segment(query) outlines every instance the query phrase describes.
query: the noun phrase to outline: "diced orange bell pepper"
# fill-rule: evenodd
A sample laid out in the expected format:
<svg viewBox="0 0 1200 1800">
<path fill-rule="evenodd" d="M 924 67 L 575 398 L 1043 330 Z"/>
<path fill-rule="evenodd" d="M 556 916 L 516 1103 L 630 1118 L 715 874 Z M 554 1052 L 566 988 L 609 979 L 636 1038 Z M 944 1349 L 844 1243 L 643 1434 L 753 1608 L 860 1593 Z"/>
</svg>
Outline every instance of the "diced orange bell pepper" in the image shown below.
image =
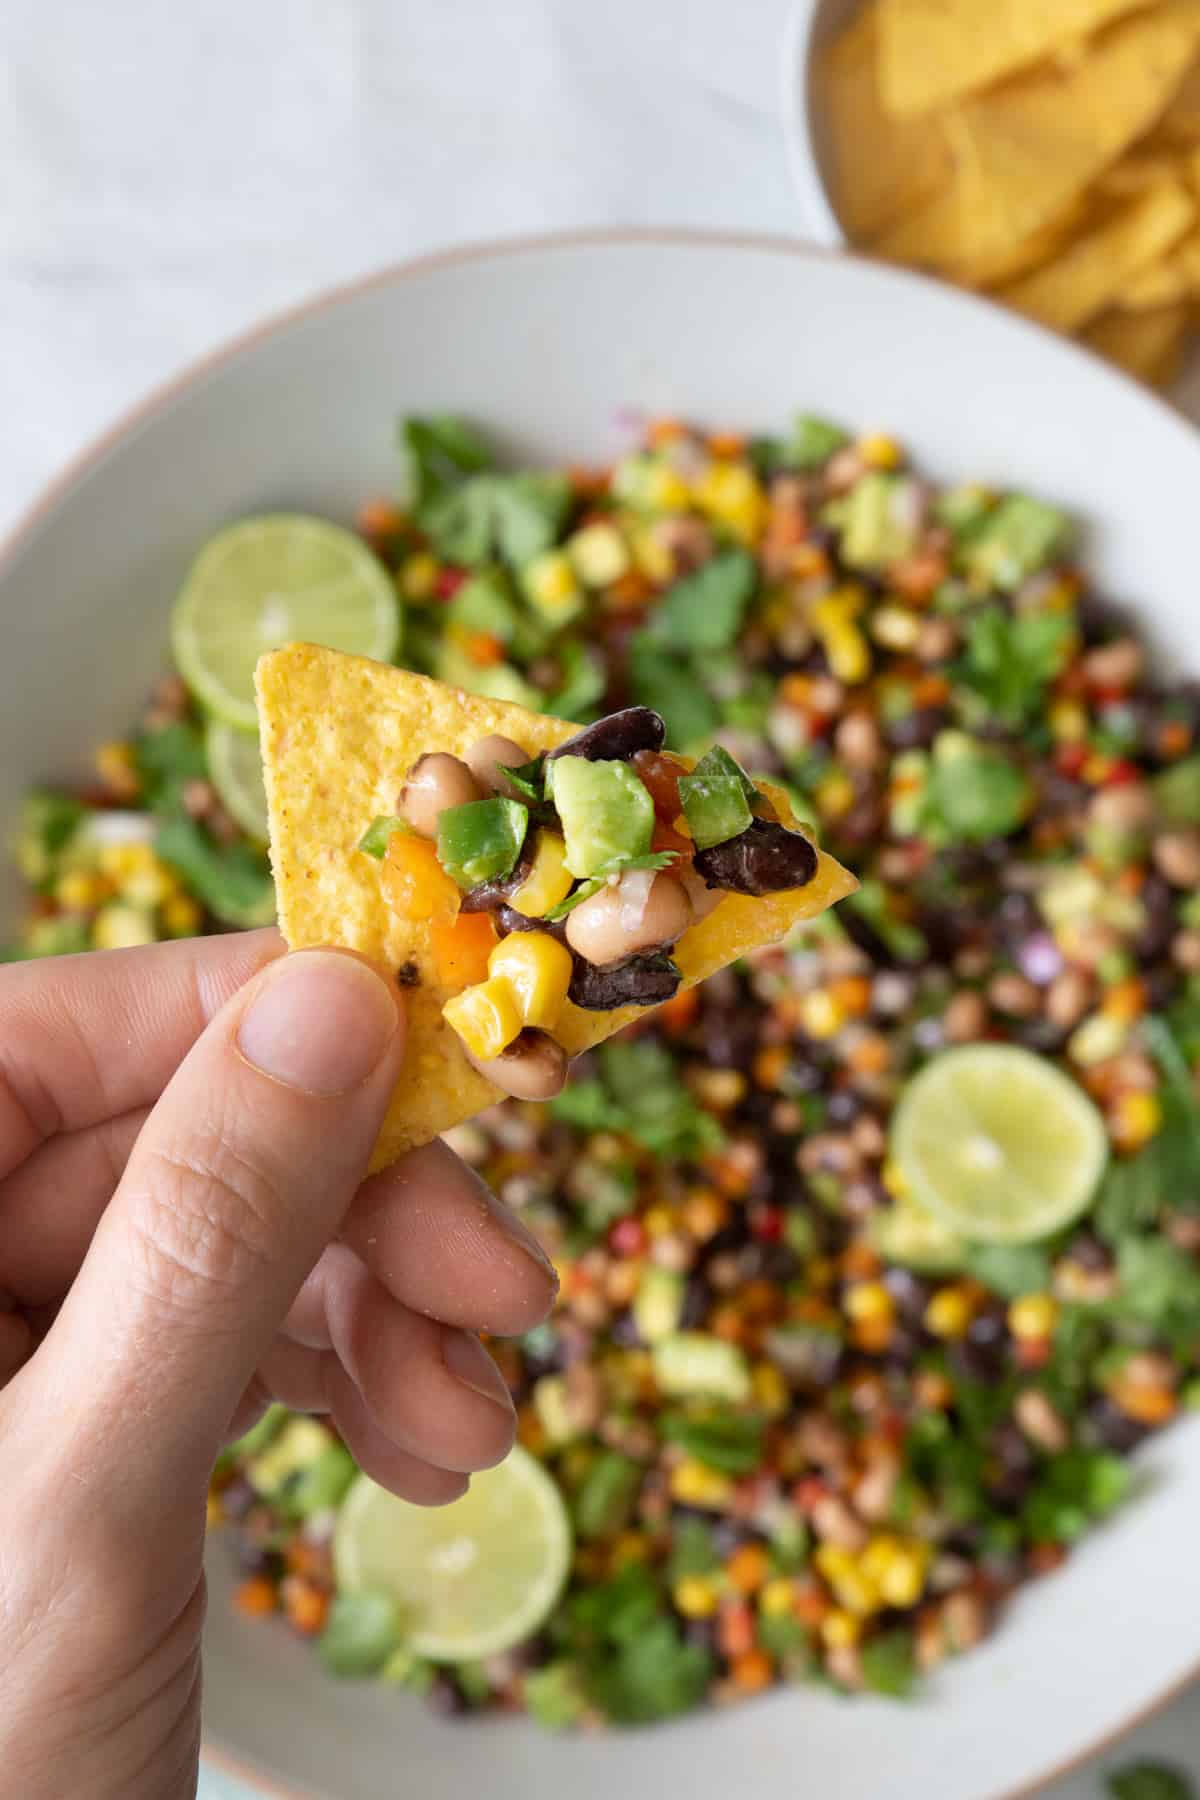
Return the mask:
<svg viewBox="0 0 1200 1800">
<path fill-rule="evenodd" d="M 458 910 L 460 895 L 458 887 L 442 868 L 432 843 L 414 835 L 396 833 L 389 840 L 381 874 L 384 897 L 393 911 L 405 919 L 422 920 L 453 917 Z"/>
<path fill-rule="evenodd" d="M 460 911 L 454 918 L 435 920 L 431 928 L 431 945 L 435 972 L 440 986 L 454 991 L 487 979 L 488 959 L 498 940 L 492 917 L 486 913 L 466 913 Z"/>
</svg>

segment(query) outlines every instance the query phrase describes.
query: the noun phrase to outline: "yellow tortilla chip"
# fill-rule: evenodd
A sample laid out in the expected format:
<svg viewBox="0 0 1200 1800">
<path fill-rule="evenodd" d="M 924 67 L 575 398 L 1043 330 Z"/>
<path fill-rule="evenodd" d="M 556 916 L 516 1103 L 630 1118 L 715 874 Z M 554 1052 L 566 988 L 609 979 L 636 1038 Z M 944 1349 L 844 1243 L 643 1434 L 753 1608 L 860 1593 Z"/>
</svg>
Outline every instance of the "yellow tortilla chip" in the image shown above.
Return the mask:
<svg viewBox="0 0 1200 1800">
<path fill-rule="evenodd" d="M 498 1091 L 472 1068 L 441 1009 L 450 992 L 439 987 L 432 964 L 428 923 L 401 919 L 383 901 L 379 862 L 355 847 L 372 817 L 394 813 L 404 776 L 420 755 L 434 750 L 461 754 L 493 732 L 513 738 L 534 756 L 567 740 L 579 727 L 514 705 L 486 700 L 412 673 L 314 646 L 298 644 L 264 655 L 257 664 L 256 685 L 280 927 L 290 948 L 336 945 L 357 951 L 393 970 L 414 963 L 420 979 L 408 992 L 408 1045 L 405 1070 L 371 1161 L 375 1170 L 495 1102 Z M 792 927 L 854 891 L 855 879 L 821 852 L 816 876 L 805 888 L 755 899 L 731 894 L 683 936 L 673 952 L 687 987 L 754 949 L 780 940 Z M 636 1006 L 605 1014 L 568 1006 L 553 1034 L 573 1057 L 646 1013 Z M 795 823 L 785 795 L 769 789 L 782 818 Z"/>
<path fill-rule="evenodd" d="M 1196 202 L 1182 183 L 1171 177 L 1121 207 L 1109 220 L 1077 240 L 1048 265 L 997 291 L 999 300 L 1054 329 L 1066 332 L 1080 329 L 1106 309 L 1132 274 L 1159 258 L 1183 236 L 1196 219 Z"/>
<path fill-rule="evenodd" d="M 1190 325 L 1190 307 L 1185 303 L 1145 312 L 1111 311 L 1094 323 L 1084 335 L 1084 341 L 1100 354 L 1137 378 L 1157 387 L 1169 386 L 1179 374 Z"/>
<path fill-rule="evenodd" d="M 1156 128 L 1155 136 L 1165 143 L 1185 148 L 1200 143 L 1200 62 L 1196 62 L 1186 72 Z"/>
<path fill-rule="evenodd" d="M 1169 101 L 1200 43 L 1200 0 L 1167 0 L 1167 4 L 1134 15 L 1101 34 L 1087 59 L 1067 74 L 1043 69 L 968 102 L 946 117 L 952 147 L 961 160 L 964 189 L 980 212 L 974 230 L 983 243 L 1009 244 L 1029 234 L 1054 216 L 1153 125 Z"/>
<path fill-rule="evenodd" d="M 950 266 L 945 272 L 958 284 L 980 288 L 989 288 L 1017 278 L 1049 262 L 1064 249 L 1090 220 L 1090 210 L 1083 196 L 1070 203 L 1063 213 L 1013 244 L 976 258 L 975 262 Z"/>
<path fill-rule="evenodd" d="M 880 0 L 880 83 L 885 107 L 900 118 L 928 112 L 1003 80 L 1040 59 L 1060 50 L 1073 54 L 1077 42 L 1135 8 L 1146 0 Z"/>
<path fill-rule="evenodd" d="M 925 199 L 951 172 L 950 154 L 940 123 L 930 120 L 897 123 L 882 110 L 877 85 L 877 30 L 875 12 L 868 7 L 827 50 L 824 68 L 824 151 L 830 189 L 839 218 L 852 240 L 866 239 Z"/>
<path fill-rule="evenodd" d="M 1103 199 L 1124 199 L 1143 192 L 1161 182 L 1180 176 L 1186 177 L 1186 164 L 1178 155 L 1165 152 L 1152 153 L 1144 150 L 1136 150 L 1127 154 L 1100 175 L 1092 191 Z"/>
</svg>

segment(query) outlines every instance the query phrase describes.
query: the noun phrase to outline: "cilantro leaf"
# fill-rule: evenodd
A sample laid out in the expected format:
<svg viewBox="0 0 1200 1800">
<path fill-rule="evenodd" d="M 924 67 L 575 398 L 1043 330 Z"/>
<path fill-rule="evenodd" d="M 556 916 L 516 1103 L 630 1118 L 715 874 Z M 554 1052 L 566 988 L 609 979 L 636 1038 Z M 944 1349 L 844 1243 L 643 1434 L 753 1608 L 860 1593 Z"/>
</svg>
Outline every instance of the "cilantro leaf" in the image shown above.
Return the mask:
<svg viewBox="0 0 1200 1800">
<path fill-rule="evenodd" d="M 918 1680 L 913 1634 L 904 1628 L 896 1628 L 882 1633 L 864 1644 L 861 1655 L 862 1673 L 867 1689 L 898 1699 L 906 1698 L 913 1692 Z"/>
<path fill-rule="evenodd" d="M 642 1147 L 669 1160 L 693 1161 L 720 1146 L 724 1136 L 715 1120 L 701 1109 L 680 1079 L 674 1060 L 664 1046 L 646 1041 L 608 1043 L 598 1052 L 599 1077 L 571 1084 L 548 1105 L 554 1118 L 587 1131 L 604 1130 L 630 1137 Z"/>
<path fill-rule="evenodd" d="M 735 641 L 757 582 L 757 569 L 753 557 L 744 549 L 732 548 L 720 552 L 699 569 L 677 581 L 665 594 L 641 634 L 645 641 L 657 647 L 688 655 L 728 649 Z"/>
<path fill-rule="evenodd" d="M 681 1445 L 688 1455 L 716 1470 L 735 1475 L 749 1475 L 761 1466 L 764 1446 L 764 1421 L 757 1415 L 738 1414 L 727 1408 L 706 1408 L 700 1412 L 686 1411 L 666 1413 L 659 1423 L 662 1435 L 667 1441 Z"/>
<path fill-rule="evenodd" d="M 567 898 L 545 913 L 544 918 L 549 922 L 556 922 L 567 916 L 577 906 L 597 893 L 613 875 L 637 871 L 656 871 L 669 867 L 677 858 L 679 852 L 669 851 L 647 852 L 640 855 L 616 858 L 582 882 Z"/>
<path fill-rule="evenodd" d="M 400 428 L 401 444 L 406 453 L 409 498 L 418 513 L 436 496 L 459 484 L 468 477 L 492 468 L 492 456 L 483 438 L 462 420 L 451 415 L 431 415 L 423 417 L 414 416 L 404 420 Z"/>
<path fill-rule="evenodd" d="M 976 1243 L 968 1246 L 966 1260 L 968 1272 L 1003 1298 L 1014 1299 L 1026 1294 L 1042 1292 L 1050 1288 L 1051 1278 L 1050 1258 L 1044 1248 L 1034 1244 L 1018 1245 Z"/>
<path fill-rule="evenodd" d="M 560 669 L 560 683 L 557 689 L 546 697 L 547 710 L 559 716 L 582 724 L 591 722 L 606 691 L 607 677 L 603 662 L 597 654 L 580 643 L 572 641 L 554 650 Z"/>
<path fill-rule="evenodd" d="M 1008 757 L 968 739 L 950 755 L 936 752 L 931 762 L 922 810 L 928 824 L 939 830 L 947 842 L 982 841 L 1011 834 L 1025 818 L 1032 796 L 1024 771 Z"/>
<path fill-rule="evenodd" d="M 571 488 L 566 476 L 552 472 L 530 472 L 493 478 L 491 491 L 492 523 L 496 546 L 501 556 L 511 565 L 519 567 L 554 545 L 568 517 L 571 501 Z"/>
<path fill-rule="evenodd" d="M 614 1721 L 625 1724 L 649 1723 L 691 1710 L 702 1699 L 713 1672 L 713 1660 L 706 1651 L 685 1641 L 678 1626 L 664 1614 L 613 1654 L 602 1659 L 591 1669 L 589 1685 L 603 1711 Z"/>
<path fill-rule="evenodd" d="M 266 855 L 243 841 L 219 846 L 199 824 L 182 815 L 165 819 L 156 833 L 155 848 L 161 859 L 175 869 L 188 888 L 212 914 L 230 925 L 245 926 L 270 924 L 275 916 L 275 896 Z"/>
<path fill-rule="evenodd" d="M 681 749 L 702 742 L 715 732 L 720 722 L 719 708 L 697 672 L 685 658 L 659 649 L 646 631 L 635 635 L 630 647 L 629 673 L 632 698 L 637 704 L 649 706 L 661 713 L 666 725 L 668 743 Z"/>
<path fill-rule="evenodd" d="M 1167 1238 L 1131 1237 L 1123 1239 L 1117 1246 L 1117 1266 L 1120 1283 L 1118 1294 L 1110 1304 L 1114 1313 L 1151 1328 L 1161 1336 L 1200 1330 L 1200 1266 Z"/>
<path fill-rule="evenodd" d="M 528 800 L 533 807 L 543 803 L 545 754 L 515 768 L 501 765 L 501 771 L 510 785 Z"/>
<path fill-rule="evenodd" d="M 150 809 L 160 814 L 179 811 L 183 788 L 189 781 L 207 779 L 208 769 L 202 734 L 197 727 L 185 721 L 178 721 L 159 730 L 142 733 L 134 742 L 134 763 L 141 782 L 142 798 Z"/>
<path fill-rule="evenodd" d="M 622 1530 L 629 1520 L 641 1486 L 644 1472 L 640 1464 L 615 1450 L 604 1450 L 596 1457 L 574 1499 L 572 1511 L 577 1535 L 585 1541 L 612 1535 Z"/>
<path fill-rule="evenodd" d="M 402 428 L 402 440 L 407 451 L 409 494 L 415 517 L 441 556 L 458 564 L 477 568 L 495 554 L 514 567 L 524 564 L 556 542 L 570 511 L 571 493 L 568 478 L 556 472 L 523 472 L 507 476 L 495 473 L 491 454 L 483 440 L 463 421 L 444 415 L 408 418 Z"/>
<path fill-rule="evenodd" d="M 1074 625 L 1065 613 L 1037 612 L 1013 614 L 1001 605 L 989 605 L 978 612 L 967 622 L 965 656 L 953 672 L 958 683 L 978 698 L 989 717 L 1016 729 L 1040 711 L 1046 686 L 1059 673 L 1069 651 Z"/>
<path fill-rule="evenodd" d="M 1181 1771 L 1159 1762 L 1141 1761 L 1128 1764 L 1106 1776 L 1105 1785 L 1113 1800 L 1195 1800 L 1195 1788 L 1190 1779 Z"/>
</svg>

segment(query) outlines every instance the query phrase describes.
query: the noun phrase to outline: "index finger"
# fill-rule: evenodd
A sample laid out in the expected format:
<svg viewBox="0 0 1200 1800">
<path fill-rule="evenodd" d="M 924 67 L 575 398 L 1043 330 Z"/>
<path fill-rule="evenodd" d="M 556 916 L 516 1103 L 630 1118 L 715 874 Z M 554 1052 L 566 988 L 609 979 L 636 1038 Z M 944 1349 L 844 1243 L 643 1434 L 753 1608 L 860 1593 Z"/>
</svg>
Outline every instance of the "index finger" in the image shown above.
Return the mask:
<svg viewBox="0 0 1200 1800">
<path fill-rule="evenodd" d="M 283 942 L 274 928 L 13 964 L 0 969 L 0 1180 L 54 1135 L 84 1129 L 153 1102 L 199 1034 L 225 1003 L 258 969 L 283 953 Z"/>
</svg>

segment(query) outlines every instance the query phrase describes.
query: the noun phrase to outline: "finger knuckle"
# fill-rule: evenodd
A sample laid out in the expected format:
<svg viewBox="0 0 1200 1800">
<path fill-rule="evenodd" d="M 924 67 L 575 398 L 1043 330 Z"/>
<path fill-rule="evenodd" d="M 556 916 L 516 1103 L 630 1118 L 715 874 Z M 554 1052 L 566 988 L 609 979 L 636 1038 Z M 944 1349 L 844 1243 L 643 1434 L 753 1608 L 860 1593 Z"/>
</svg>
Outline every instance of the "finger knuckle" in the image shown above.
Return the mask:
<svg viewBox="0 0 1200 1800">
<path fill-rule="evenodd" d="M 192 1304 L 200 1292 L 210 1304 L 240 1293 L 271 1256 L 272 1222 L 278 1215 L 280 1199 L 274 1180 L 254 1159 L 230 1143 L 216 1143 L 206 1149 L 167 1147 L 155 1150 L 149 1167 L 138 1186 L 131 1213 L 137 1267 L 144 1293 L 170 1310 Z"/>
</svg>

